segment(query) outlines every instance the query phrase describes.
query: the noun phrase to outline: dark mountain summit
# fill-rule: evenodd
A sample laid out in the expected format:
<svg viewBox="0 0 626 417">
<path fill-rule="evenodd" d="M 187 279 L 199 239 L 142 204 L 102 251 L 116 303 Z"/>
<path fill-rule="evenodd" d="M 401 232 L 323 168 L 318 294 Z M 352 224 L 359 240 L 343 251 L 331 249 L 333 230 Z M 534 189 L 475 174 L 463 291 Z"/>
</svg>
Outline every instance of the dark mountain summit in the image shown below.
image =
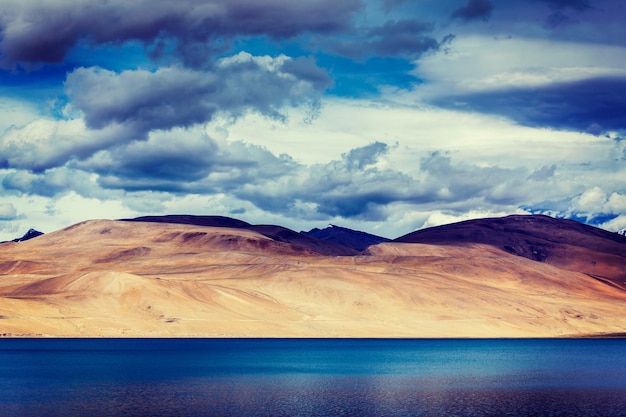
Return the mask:
<svg viewBox="0 0 626 417">
<path fill-rule="evenodd" d="M 333 225 L 330 225 L 323 229 L 314 228 L 307 232 L 299 232 L 303 235 L 352 248 L 358 251 L 362 251 L 369 246 L 390 241 L 389 239 L 364 232 Z"/>
<path fill-rule="evenodd" d="M 274 225 L 252 225 L 246 222 L 228 217 L 218 216 L 171 215 L 163 216 L 146 216 L 133 219 L 123 219 L 124 221 L 143 222 L 184 224 L 211 227 L 222 227 L 251 230 L 276 241 L 291 244 L 294 248 L 298 248 L 322 255 L 333 256 L 345 256 L 354 255 L 358 252 L 349 246 L 334 243 L 301 234 L 290 229 Z"/>
<path fill-rule="evenodd" d="M 533 260 L 550 264 L 569 270 L 583 271 L 601 280 L 609 280 L 622 288 L 626 279 L 626 237 L 571 220 L 557 219 L 543 215 L 512 215 L 507 217 L 470 220 L 416 231 L 398 238 L 394 242 L 411 243 L 422 243 L 440 245 L 485 244 L 497 247 L 507 252 Z"/>
<path fill-rule="evenodd" d="M 11 242 L 21 242 L 29 240 L 44 234 L 45 233 L 43 233 L 32 228 L 25 233 L 22 237 L 11 240 Z M 5 242 L 0 242 L 1 243 L 7 243 Z"/>
<path fill-rule="evenodd" d="M 443 245 L 487 244 L 518 256 L 572 270 L 585 271 L 600 278 L 614 280 L 623 278 L 620 285 L 626 280 L 626 236 L 610 232 L 571 220 L 558 219 L 543 215 L 511 215 L 506 217 L 477 219 L 419 230 L 393 240 L 400 243 L 421 243 Z M 357 254 L 369 246 L 389 241 L 382 237 L 333 225 L 323 229 L 313 229 L 307 232 L 298 232 L 276 225 L 252 225 L 244 221 L 222 216 L 166 215 L 162 216 L 147 216 L 123 220 L 128 221 L 185 224 L 202 226 L 235 228 L 254 231 L 279 242 L 288 243 L 298 250 L 304 250 L 327 256 L 348 256 Z M 597 267 L 600 262 L 604 267 Z"/>
<path fill-rule="evenodd" d="M 543 215 L 511 215 L 506 217 L 494 218 L 476 219 L 419 230 L 397 238 L 395 242 L 427 243 L 434 244 L 483 243 L 499 247 L 513 254 L 540 261 L 545 259 L 549 254 L 547 249 L 556 245 L 562 244 L 587 247 L 591 246 L 598 250 L 622 255 L 626 249 L 626 237 L 591 226 L 580 223 L 572 220 L 558 219 Z"/>
<path fill-rule="evenodd" d="M 223 216 L 184 215 L 164 215 L 160 216 L 144 216 L 131 219 L 122 219 L 123 221 L 142 222 L 166 223 L 196 225 L 198 226 L 217 227 L 244 228 L 248 228 L 252 225 L 244 221 Z"/>
</svg>

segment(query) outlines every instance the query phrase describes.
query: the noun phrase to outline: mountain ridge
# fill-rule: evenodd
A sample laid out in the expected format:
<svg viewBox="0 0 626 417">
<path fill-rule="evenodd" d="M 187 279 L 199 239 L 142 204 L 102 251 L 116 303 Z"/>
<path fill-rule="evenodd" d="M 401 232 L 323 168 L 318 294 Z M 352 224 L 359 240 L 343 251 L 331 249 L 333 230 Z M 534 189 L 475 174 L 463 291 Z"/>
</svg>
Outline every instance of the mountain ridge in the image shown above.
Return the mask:
<svg viewBox="0 0 626 417">
<path fill-rule="evenodd" d="M 13 242 L 21 242 L 32 239 L 39 236 L 43 235 L 44 233 L 32 228 L 30 228 L 25 234 L 18 238 L 13 239 L 9 241 L 4 241 L 0 242 L 0 244 L 4 243 Z"/>
<path fill-rule="evenodd" d="M 320 255 L 339 256 L 344 256 L 355 255 L 358 251 L 348 246 L 338 244 L 306 235 L 278 225 L 255 225 L 233 218 L 221 216 L 165 215 L 167 216 L 147 216 L 131 219 L 122 219 L 123 221 L 134 222 L 168 223 L 177 224 L 182 224 L 211 227 L 225 227 L 255 231 L 265 236 L 277 241 L 287 243 L 304 250 L 310 250 L 319 253 Z"/>
<path fill-rule="evenodd" d="M 626 277 L 626 237 L 572 220 L 558 219 L 543 215 L 511 215 L 498 218 L 489 218 L 470 220 L 419 230 L 397 238 L 393 242 L 408 243 L 424 243 L 441 245 L 486 244 L 499 248 L 509 253 L 535 261 L 555 265 L 567 270 L 584 272 L 600 279 L 606 279 L 621 287 L 625 285 Z"/>
<path fill-rule="evenodd" d="M 0 246 L 0 336 L 129 337 L 572 337 L 626 334 L 624 261 L 626 246 L 607 234 L 566 222 L 531 216 L 477 220 L 454 227 L 445 240 L 438 228 L 434 233 L 444 244 L 390 241 L 377 244 L 351 256 L 323 255 L 318 248 L 301 245 L 304 236 L 280 226 L 254 226 L 228 218 L 200 219 L 204 225 L 187 224 L 198 218 L 166 218 L 188 222 L 88 220 L 34 239 Z M 524 250 L 543 242 L 547 256 L 534 259 Z M 313 240 L 327 249 L 328 242 Z"/>
<path fill-rule="evenodd" d="M 378 236 L 372 234 L 335 225 L 330 225 L 324 229 L 314 228 L 306 232 L 299 232 L 302 234 L 311 237 L 350 247 L 358 251 L 362 251 L 372 245 L 390 241 L 391 239 Z"/>
</svg>

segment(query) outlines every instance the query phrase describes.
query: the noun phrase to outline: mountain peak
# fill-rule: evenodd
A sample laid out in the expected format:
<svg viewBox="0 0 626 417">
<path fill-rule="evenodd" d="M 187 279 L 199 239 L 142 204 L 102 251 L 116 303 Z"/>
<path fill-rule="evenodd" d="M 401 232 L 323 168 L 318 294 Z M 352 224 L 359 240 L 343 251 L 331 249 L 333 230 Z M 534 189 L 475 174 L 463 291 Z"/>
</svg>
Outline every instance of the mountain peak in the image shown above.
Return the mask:
<svg viewBox="0 0 626 417">
<path fill-rule="evenodd" d="M 331 224 L 329 224 L 325 229 L 314 228 L 307 232 L 299 232 L 306 236 L 345 246 L 352 248 L 358 251 L 362 251 L 370 246 L 390 241 L 389 239 L 360 231 L 356 231 L 351 229 Z"/>
<path fill-rule="evenodd" d="M 132 222 L 168 223 L 212 227 L 222 227 L 238 229 L 244 229 L 256 232 L 278 242 L 286 243 L 298 248 L 308 250 L 318 254 L 325 255 L 341 256 L 354 255 L 355 253 L 352 247 L 305 235 L 284 227 L 275 225 L 253 225 L 244 221 L 228 217 L 212 215 L 164 215 L 162 216 L 145 216 L 132 219 L 122 219 L 123 221 Z"/>
<path fill-rule="evenodd" d="M 410 233 L 395 240 L 400 243 L 420 243 L 436 245 L 452 245 L 461 247 L 474 244 L 490 245 L 509 253 L 536 261 L 553 265 L 567 270 L 587 273 L 597 279 L 608 281 L 622 289 L 626 276 L 626 237 L 572 220 L 554 218 L 542 215 L 513 215 L 504 217 L 469 220 L 420 230 Z M 596 267 L 599 259 L 603 260 L 603 267 Z"/>
<path fill-rule="evenodd" d="M 24 241 L 29 240 L 38 236 L 43 235 L 43 232 L 37 231 L 36 229 L 30 228 L 22 237 L 11 240 L 14 242 L 20 242 Z"/>
</svg>

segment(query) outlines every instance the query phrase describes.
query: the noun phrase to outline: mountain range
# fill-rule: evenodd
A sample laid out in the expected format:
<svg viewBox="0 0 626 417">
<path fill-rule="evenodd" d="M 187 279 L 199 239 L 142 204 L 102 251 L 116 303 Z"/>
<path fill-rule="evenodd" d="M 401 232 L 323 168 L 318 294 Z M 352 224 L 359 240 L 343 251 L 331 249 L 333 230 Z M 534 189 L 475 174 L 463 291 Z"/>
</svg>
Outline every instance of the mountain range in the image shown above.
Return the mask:
<svg viewBox="0 0 626 417">
<path fill-rule="evenodd" d="M 12 242 L 19 242 L 28 240 L 44 234 L 41 232 L 31 228 L 22 236 L 18 238 L 13 239 Z M 8 242 L 2 241 L 0 244 L 4 243 Z"/>
<path fill-rule="evenodd" d="M 151 337 L 566 337 L 620 335 L 626 333 L 626 237 L 572 221 L 540 215 L 519 215 L 467 221 L 416 231 L 392 240 L 334 225 L 301 233 L 277 225 L 255 225 L 223 216 L 170 215 L 117 220 L 91 220 L 27 240 L 0 244 L 0 336 Z"/>
</svg>

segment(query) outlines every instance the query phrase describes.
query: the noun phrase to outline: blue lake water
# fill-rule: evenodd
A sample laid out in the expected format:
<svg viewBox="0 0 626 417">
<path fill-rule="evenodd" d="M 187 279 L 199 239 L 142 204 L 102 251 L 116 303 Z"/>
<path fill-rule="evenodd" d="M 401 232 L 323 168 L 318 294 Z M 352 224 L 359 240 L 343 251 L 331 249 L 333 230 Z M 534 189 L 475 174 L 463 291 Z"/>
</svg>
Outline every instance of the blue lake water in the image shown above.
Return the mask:
<svg viewBox="0 0 626 417">
<path fill-rule="evenodd" d="M 626 416 L 626 339 L 436 340 L 320 339 L 0 339 L 0 416 L 603 416 Z"/>
</svg>

